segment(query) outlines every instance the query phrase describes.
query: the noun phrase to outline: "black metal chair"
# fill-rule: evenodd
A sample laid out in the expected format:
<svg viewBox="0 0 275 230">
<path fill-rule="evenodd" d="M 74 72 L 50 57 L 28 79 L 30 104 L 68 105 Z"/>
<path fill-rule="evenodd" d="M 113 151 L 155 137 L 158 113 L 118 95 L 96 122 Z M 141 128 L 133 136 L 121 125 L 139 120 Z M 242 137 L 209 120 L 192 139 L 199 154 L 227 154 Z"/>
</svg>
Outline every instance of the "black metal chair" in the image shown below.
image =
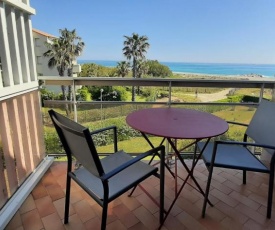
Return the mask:
<svg viewBox="0 0 275 230">
<path fill-rule="evenodd" d="M 232 141 L 225 141 L 221 140 L 208 143 L 203 150 L 205 142 L 198 142 L 198 149 L 203 152 L 202 157 L 209 171 L 208 181 L 207 183 L 204 202 L 202 212 L 202 216 L 205 217 L 206 208 L 210 187 L 213 170 L 214 167 L 218 167 L 242 170 L 243 172 L 243 184 L 246 184 L 246 171 L 251 171 L 265 173 L 269 173 L 269 183 L 267 207 L 267 218 L 271 218 L 272 204 L 274 180 L 275 144 L 275 103 L 266 100 L 262 100 L 257 109 L 249 125 L 233 122 L 227 122 L 229 123 L 237 125 L 247 126 L 242 142 Z M 269 156 L 267 162 L 262 155 L 256 156 L 254 152 L 254 148 L 262 149 L 260 150 Z"/>
<path fill-rule="evenodd" d="M 161 152 L 160 156 L 163 156 L 161 160 L 164 162 L 164 146 L 160 146 L 150 150 L 135 157 L 130 156 L 123 151 L 117 151 L 117 130 L 115 126 L 108 127 L 91 132 L 86 128 L 79 124 L 58 113 L 51 109 L 49 113 L 67 156 L 68 161 L 67 172 L 67 179 L 66 190 L 65 207 L 64 224 L 68 223 L 69 215 L 70 192 L 71 182 L 71 178 L 75 181 L 103 208 L 102 215 L 101 229 L 106 229 L 107 214 L 108 204 L 115 199 L 147 178 L 152 175 L 159 176 L 157 173 L 158 169 L 141 161 L 142 159 L 159 151 Z M 113 130 L 114 144 L 114 153 L 102 159 L 98 155 L 92 136 L 108 130 Z M 160 176 L 161 179 L 160 184 L 160 222 L 163 218 L 164 194 L 164 177 Z M 72 169 L 72 157 L 75 157 L 79 164 L 81 166 L 73 170 Z M 163 176 L 164 168 L 164 164 L 161 164 L 160 170 Z"/>
</svg>

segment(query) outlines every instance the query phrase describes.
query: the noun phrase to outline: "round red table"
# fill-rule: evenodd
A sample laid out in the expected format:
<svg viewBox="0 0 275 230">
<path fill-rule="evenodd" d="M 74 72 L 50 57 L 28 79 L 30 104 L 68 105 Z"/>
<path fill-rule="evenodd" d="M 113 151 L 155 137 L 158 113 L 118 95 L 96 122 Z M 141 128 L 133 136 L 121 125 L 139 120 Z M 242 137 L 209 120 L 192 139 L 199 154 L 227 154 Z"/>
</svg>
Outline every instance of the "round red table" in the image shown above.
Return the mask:
<svg viewBox="0 0 275 230">
<path fill-rule="evenodd" d="M 162 137 L 167 140 L 175 152 L 176 155 L 189 174 L 188 175 L 177 193 L 177 173 L 175 170 L 175 198 L 170 206 L 162 223 L 159 227 L 163 224 L 180 194 L 189 177 L 191 177 L 196 185 L 199 192 L 205 195 L 205 194 L 201 187 L 193 175 L 193 171 L 198 161 L 202 154 L 203 149 L 197 158 L 198 159 L 193 158 L 193 162 L 191 170 L 185 163 L 173 139 L 193 139 L 194 141 L 183 149 L 197 143 L 198 142 L 203 139 L 207 139 L 205 146 L 206 146 L 210 139 L 225 133 L 228 129 L 228 123 L 224 120 L 212 114 L 191 109 L 173 108 L 151 108 L 147 109 L 143 109 L 135 111 L 128 115 L 126 119 L 127 124 L 133 128 L 141 132 L 152 148 L 153 146 L 146 134 Z M 163 174 L 160 178 L 164 178 Z M 196 156 L 196 151 L 193 155 Z M 212 205 L 209 199 L 208 202 Z"/>
<path fill-rule="evenodd" d="M 228 130 L 228 126 L 227 122 L 220 118 L 216 116 L 209 113 L 189 109 L 173 108 L 150 108 L 148 109 L 143 109 L 135 111 L 128 115 L 126 119 L 127 124 L 133 128 L 140 131 L 140 132 L 162 137 L 176 139 L 201 139 L 213 137 L 220 135 L 224 133 Z"/>
</svg>

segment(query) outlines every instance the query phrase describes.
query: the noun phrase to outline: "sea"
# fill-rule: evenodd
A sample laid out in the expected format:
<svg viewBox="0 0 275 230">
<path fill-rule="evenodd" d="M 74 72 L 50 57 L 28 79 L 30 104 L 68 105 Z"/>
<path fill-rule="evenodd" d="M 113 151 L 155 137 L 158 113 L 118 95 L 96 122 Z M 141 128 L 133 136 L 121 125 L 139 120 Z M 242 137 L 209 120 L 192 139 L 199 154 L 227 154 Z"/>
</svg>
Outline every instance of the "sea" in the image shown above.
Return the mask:
<svg viewBox="0 0 275 230">
<path fill-rule="evenodd" d="M 252 76 L 259 75 L 263 77 L 271 78 L 275 77 L 275 64 L 246 64 L 212 63 L 197 63 L 175 62 L 160 62 L 160 63 L 169 67 L 172 72 L 177 73 L 203 74 L 210 75 L 224 75 L 228 76 L 237 75 L 239 76 L 246 75 Z M 101 60 L 78 60 L 79 64 L 89 63 L 93 63 L 104 66 L 109 67 L 115 67 L 119 61 Z"/>
</svg>

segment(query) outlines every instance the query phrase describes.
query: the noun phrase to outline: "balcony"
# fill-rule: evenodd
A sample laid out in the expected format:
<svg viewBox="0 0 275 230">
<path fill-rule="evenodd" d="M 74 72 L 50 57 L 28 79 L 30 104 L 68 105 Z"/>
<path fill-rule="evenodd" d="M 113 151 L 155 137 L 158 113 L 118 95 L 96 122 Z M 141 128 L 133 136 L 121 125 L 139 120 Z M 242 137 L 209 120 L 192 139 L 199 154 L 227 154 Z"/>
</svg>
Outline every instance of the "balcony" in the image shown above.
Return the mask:
<svg viewBox="0 0 275 230">
<path fill-rule="evenodd" d="M 214 170 L 215 174 L 210 199 L 214 203 L 214 207 L 208 207 L 206 218 L 201 218 L 202 201 L 202 196 L 196 191 L 189 186 L 185 187 L 166 221 L 162 229 L 263 229 L 274 229 L 275 225 L 275 221 L 274 208 L 271 220 L 266 219 L 266 200 L 268 184 L 268 180 L 266 176 L 258 173 L 248 173 L 248 184 L 242 186 L 242 174 L 234 170 Z M 47 229 L 51 230 L 56 229 L 100 229 L 101 217 L 101 208 L 79 187 L 75 183 L 73 186 L 71 202 L 71 211 L 68 225 L 63 225 L 65 186 L 65 180 L 66 162 L 54 162 L 54 163 L 31 193 L 7 226 L 6 230 L 21 229 Z M 124 195 L 110 204 L 107 222 L 107 229 L 157 229 L 158 225 L 158 207 L 140 190 L 136 190 L 132 197 Z M 167 172 L 166 174 L 165 191 L 165 198 L 166 204 L 171 203 L 174 195 L 174 181 Z M 201 185 L 205 187 L 208 173 L 202 161 L 196 168 L 195 175 Z M 150 178 L 142 184 L 154 197 L 158 197 L 158 184 L 159 180 L 155 178 Z M 184 169 L 180 167 L 179 169 L 181 176 L 185 173 Z"/>
<path fill-rule="evenodd" d="M 195 102 L 174 100 L 173 95 L 176 89 L 189 87 L 196 88 L 254 89 L 260 101 L 268 91 L 272 98 L 275 81 L 271 79 L 251 80 L 242 79 L 238 80 L 211 80 L 203 79 L 193 80 L 171 79 L 135 79 L 113 78 L 80 78 L 40 77 L 39 79 L 44 81 L 46 85 L 72 85 L 74 98 L 72 102 L 56 101 L 45 101 L 45 107 L 54 107 L 67 103 L 73 107 L 72 118 L 82 123 L 91 122 L 91 113 L 83 112 L 84 108 L 93 111 L 93 121 L 104 126 L 109 117 L 120 116 L 124 117 L 132 111 L 144 107 L 156 106 L 187 107 L 208 111 L 225 118 L 231 114 L 239 113 L 238 107 L 243 112 L 238 115 L 241 120 L 243 113 L 248 121 L 258 103 L 253 102 L 231 103 L 214 102 Z M 266 176 L 258 173 L 248 173 L 248 185 L 242 185 L 240 172 L 233 170 L 214 170 L 215 174 L 212 187 L 210 200 L 216 205 L 207 209 L 207 218 L 201 219 L 202 197 L 192 187 L 186 186 L 162 229 L 226 229 L 230 228 L 245 229 L 255 228 L 260 229 L 273 229 L 275 225 L 275 219 L 274 210 L 271 221 L 265 218 L 268 181 Z M 62 225 L 65 188 L 65 163 L 55 161 L 35 187 L 9 223 L 5 229 L 74 229 L 78 228 L 87 229 L 99 229 L 100 221 L 100 207 L 96 204 L 75 184 L 73 190 L 71 216 L 69 225 Z M 146 197 L 141 190 L 137 190 L 132 197 L 124 196 L 112 203 L 109 212 L 107 229 L 156 229 L 158 225 L 158 207 Z M 158 87 L 165 88 L 169 95 L 160 101 L 140 102 L 120 102 L 98 101 L 85 102 L 76 100 L 76 88 L 81 85 L 110 86 L 127 86 Z M 166 172 L 165 195 L 165 202 L 170 203 L 174 195 L 174 183 L 171 177 Z M 199 162 L 195 175 L 204 189 L 208 174 L 203 162 Z M 154 196 L 158 196 L 158 179 L 152 178 L 143 183 Z M 45 108 L 43 114 L 45 124 L 49 122 Z M 180 176 L 186 175 L 184 169 L 179 166 Z M 109 107 L 113 108 L 112 112 L 108 112 Z M 47 151 L 47 155 L 56 153 Z M 37 115 L 41 117 L 40 113 L 33 113 Z M 223 113 L 216 112 L 222 109 Z M 102 152 L 106 151 L 102 146 Z"/>
</svg>

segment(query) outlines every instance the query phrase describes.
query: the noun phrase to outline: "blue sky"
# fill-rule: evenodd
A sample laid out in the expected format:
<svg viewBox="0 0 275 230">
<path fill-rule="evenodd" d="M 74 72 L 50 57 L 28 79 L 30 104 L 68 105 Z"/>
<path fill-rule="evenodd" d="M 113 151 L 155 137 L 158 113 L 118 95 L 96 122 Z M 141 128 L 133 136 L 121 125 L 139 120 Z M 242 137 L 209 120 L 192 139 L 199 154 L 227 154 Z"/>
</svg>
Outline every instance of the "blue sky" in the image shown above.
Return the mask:
<svg viewBox="0 0 275 230">
<path fill-rule="evenodd" d="M 219 63 L 275 64 L 275 0 L 95 0 L 30 0 L 31 6 L 36 9 L 36 15 L 32 16 L 32 27 L 59 37 L 59 29 L 75 29 L 86 45 L 83 54 L 79 59 L 104 60 L 111 60 L 120 61 L 125 59 L 122 53 L 124 35 L 130 36 L 133 32 L 148 36 L 150 47 L 146 55 L 147 59 L 163 61 Z"/>
</svg>

